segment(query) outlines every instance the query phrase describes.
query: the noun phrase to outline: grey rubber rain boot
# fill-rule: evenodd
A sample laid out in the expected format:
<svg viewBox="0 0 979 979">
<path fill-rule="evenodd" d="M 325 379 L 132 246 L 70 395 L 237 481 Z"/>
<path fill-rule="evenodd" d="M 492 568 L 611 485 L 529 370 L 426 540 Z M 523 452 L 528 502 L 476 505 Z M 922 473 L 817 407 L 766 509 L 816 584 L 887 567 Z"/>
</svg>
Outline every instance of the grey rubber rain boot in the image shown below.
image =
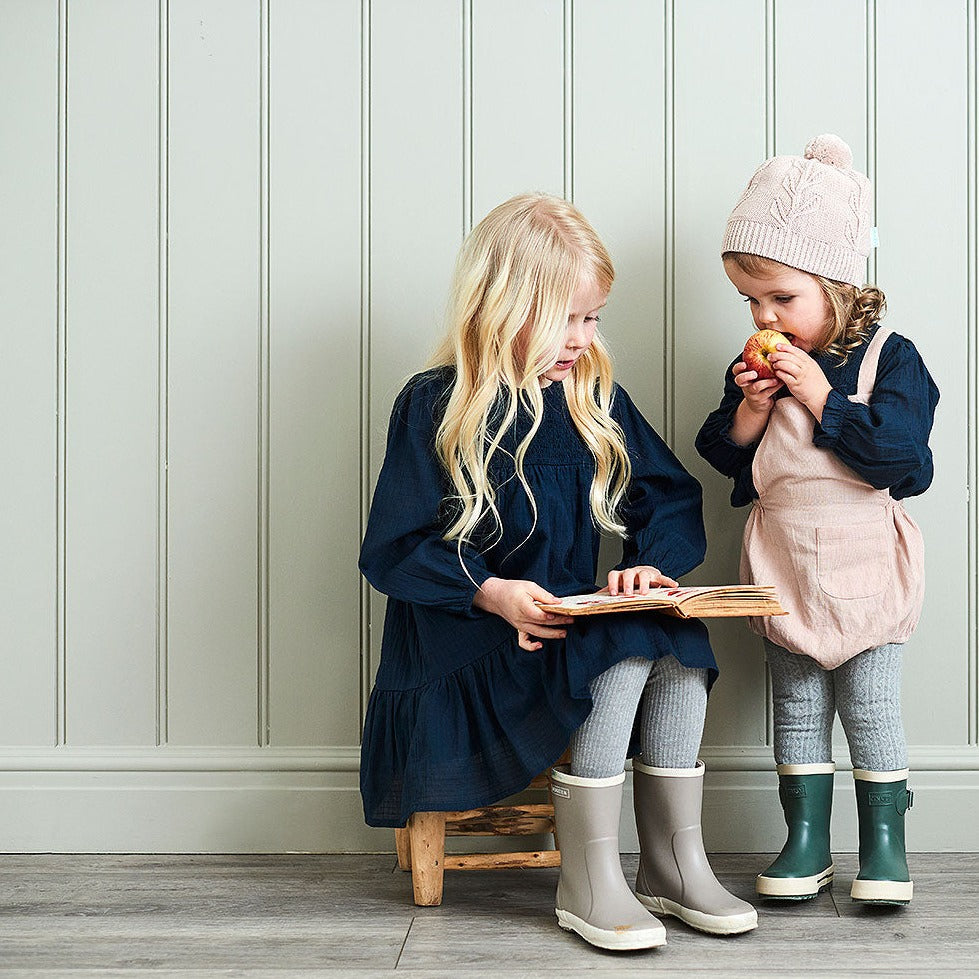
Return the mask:
<svg viewBox="0 0 979 979">
<path fill-rule="evenodd" d="M 561 854 L 561 866 L 555 909 L 559 925 L 578 934 L 592 945 L 611 950 L 630 950 L 652 948 L 666 943 L 665 927 L 639 903 L 627 884 L 621 868 L 618 833 L 624 773 L 610 778 L 590 779 L 570 775 L 562 765 L 551 770 L 551 791 L 555 813 L 555 827 Z"/>
<path fill-rule="evenodd" d="M 704 764 L 699 761 L 694 769 L 650 768 L 634 760 L 634 799 L 641 854 L 635 894 L 644 906 L 657 913 L 676 916 L 695 929 L 712 934 L 727 935 L 749 931 L 757 927 L 757 913 L 753 906 L 729 893 L 716 878 L 709 864 L 704 848 L 701 825 Z"/>
</svg>

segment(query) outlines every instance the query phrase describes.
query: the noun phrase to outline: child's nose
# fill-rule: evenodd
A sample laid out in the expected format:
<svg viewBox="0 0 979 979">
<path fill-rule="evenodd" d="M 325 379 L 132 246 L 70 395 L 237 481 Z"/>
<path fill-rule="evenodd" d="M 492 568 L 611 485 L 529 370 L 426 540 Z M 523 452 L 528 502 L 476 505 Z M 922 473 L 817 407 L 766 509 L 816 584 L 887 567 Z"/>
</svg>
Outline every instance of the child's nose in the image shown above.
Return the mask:
<svg viewBox="0 0 979 979">
<path fill-rule="evenodd" d="M 567 347 L 576 348 L 583 346 L 585 342 L 585 324 L 572 321 L 569 325 L 566 338 Z"/>
</svg>

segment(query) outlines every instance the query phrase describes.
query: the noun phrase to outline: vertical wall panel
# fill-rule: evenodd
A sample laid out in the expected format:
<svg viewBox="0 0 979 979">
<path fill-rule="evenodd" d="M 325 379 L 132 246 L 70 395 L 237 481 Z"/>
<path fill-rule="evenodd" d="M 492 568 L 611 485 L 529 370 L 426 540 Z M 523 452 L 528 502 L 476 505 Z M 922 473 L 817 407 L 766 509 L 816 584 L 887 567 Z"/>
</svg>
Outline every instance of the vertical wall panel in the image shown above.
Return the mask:
<svg viewBox="0 0 979 979">
<path fill-rule="evenodd" d="M 66 528 L 67 741 L 72 744 L 155 744 L 158 418 L 157 192 L 158 168 L 158 25 L 156 7 L 118 0 L 95 2 L 72 3 L 68 29 L 67 390 L 68 394 Z"/>
<path fill-rule="evenodd" d="M 877 165 L 878 281 L 888 297 L 887 325 L 914 341 L 943 394 L 931 443 L 935 458 L 935 481 L 926 495 L 908 502 L 908 510 L 921 524 L 926 546 L 927 600 L 918 632 L 908 644 L 905 662 L 906 723 L 911 744 L 962 743 L 968 737 L 968 614 L 970 581 L 968 575 L 968 461 L 969 413 L 967 368 L 968 222 L 965 204 L 968 194 L 966 3 L 961 0 L 921 1 L 903 4 L 877 4 Z M 927 70 L 910 71 L 908 65 L 927 66 Z"/>
<path fill-rule="evenodd" d="M 855 166 L 867 172 L 867 71 L 866 6 L 851 0 L 824 0 L 819 5 L 819 16 L 813 16 L 813 4 L 807 0 L 779 0 L 775 7 L 775 67 L 774 92 L 775 153 L 801 155 L 811 137 L 827 132 L 839 135 L 852 147 Z"/>
<path fill-rule="evenodd" d="M 637 0 L 616 4 L 616 17 L 610 17 L 607 3 L 596 0 L 580 0 L 574 5 L 573 172 L 573 199 L 606 242 L 617 271 L 610 302 L 602 315 L 602 330 L 615 356 L 616 374 L 659 431 L 664 425 L 664 244 L 665 202 L 664 3 Z M 629 98 L 610 97 L 610 92 L 631 93 Z"/>
<path fill-rule="evenodd" d="M 674 163 L 675 213 L 672 231 L 675 269 L 674 318 L 675 326 L 674 415 L 676 452 L 704 485 L 709 558 L 691 579 L 705 584 L 737 581 L 740 538 L 747 512 L 729 506 L 730 483 L 700 460 L 692 445 L 705 415 L 720 401 L 725 371 L 751 331 L 751 318 L 724 274 L 719 255 L 726 217 L 755 167 L 765 158 L 765 6 L 762 0 L 743 0 L 722 4 L 701 0 L 675 3 L 675 154 Z M 740 621 L 717 621 L 709 626 L 722 677 L 712 694 L 705 740 L 711 744 L 762 744 L 766 736 L 764 665 L 760 642 Z"/>
<path fill-rule="evenodd" d="M 443 330 L 451 275 L 464 227 L 463 186 L 462 10 L 459 2 L 440 0 L 419 6 L 384 0 L 372 4 L 371 52 L 370 241 L 370 411 L 371 483 L 383 459 L 384 438 L 393 400 L 405 378 L 422 368 Z M 379 645 L 384 604 L 375 594 L 372 604 L 373 639 L 375 650 Z"/>
<path fill-rule="evenodd" d="M 315 0 L 278 0 L 270 7 L 270 202 L 271 458 L 270 579 L 271 739 L 273 744 L 356 744 L 359 734 L 357 711 L 360 681 L 358 545 L 359 541 L 359 499 L 356 476 L 360 458 L 360 430 L 354 421 L 360 398 L 360 179 L 361 9 L 358 0 L 323 5 Z"/>
<path fill-rule="evenodd" d="M 0 742 L 7 744 L 54 744 L 56 737 L 56 499 L 57 411 L 58 205 L 59 26 L 57 1 L 18 0 L 4 4 L 4 16 L 17 29 L 0 29 L 0 93 L 16 93 L 16 97 L 0 97 L 0 210 L 3 226 L 0 245 L 0 439 L 6 459 L 0 478 L 0 594 L 0 641 L 4 679 L 0 687 Z"/>
<path fill-rule="evenodd" d="M 473 3 L 472 45 L 473 49 L 473 218 L 475 223 L 494 206 L 518 192 L 545 191 L 560 195 L 564 193 L 564 14 L 562 0 L 495 0 L 490 4 L 477 2 Z"/>
<path fill-rule="evenodd" d="M 259 2 L 170 0 L 169 68 L 169 589 L 168 712 L 170 740 L 175 743 L 255 743 L 257 735 L 258 394 L 260 327 L 260 285 Z"/>
</svg>

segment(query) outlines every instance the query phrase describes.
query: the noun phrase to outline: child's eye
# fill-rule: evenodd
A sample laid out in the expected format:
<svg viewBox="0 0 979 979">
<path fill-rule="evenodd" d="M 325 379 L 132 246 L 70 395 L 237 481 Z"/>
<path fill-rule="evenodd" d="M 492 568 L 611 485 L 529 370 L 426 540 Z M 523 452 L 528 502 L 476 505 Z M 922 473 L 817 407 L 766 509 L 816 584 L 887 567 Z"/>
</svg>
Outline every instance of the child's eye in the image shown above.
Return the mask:
<svg viewBox="0 0 979 979">
<path fill-rule="evenodd" d="M 757 301 L 751 297 L 743 297 L 743 302 L 748 303 L 754 303 Z"/>
<path fill-rule="evenodd" d="M 776 296 L 776 301 L 784 304 L 790 302 L 794 297 L 790 295 L 785 296 Z"/>
<path fill-rule="evenodd" d="M 600 322 L 600 318 L 597 314 L 592 316 L 585 316 L 585 322 L 593 322 L 597 323 Z"/>
</svg>

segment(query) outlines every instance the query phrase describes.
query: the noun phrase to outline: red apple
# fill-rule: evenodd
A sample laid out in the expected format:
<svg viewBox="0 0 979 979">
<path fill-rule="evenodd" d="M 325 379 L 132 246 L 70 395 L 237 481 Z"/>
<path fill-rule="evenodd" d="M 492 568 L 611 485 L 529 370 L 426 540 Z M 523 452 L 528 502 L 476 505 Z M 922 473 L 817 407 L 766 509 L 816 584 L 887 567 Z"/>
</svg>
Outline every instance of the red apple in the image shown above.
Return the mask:
<svg viewBox="0 0 979 979">
<path fill-rule="evenodd" d="M 743 353 L 742 358 L 748 369 L 757 372 L 757 379 L 770 379 L 776 377 L 769 361 L 769 357 L 776 352 L 776 345 L 780 343 L 789 344 L 787 338 L 780 332 L 769 329 L 764 329 L 755 333 L 747 340 Z"/>
</svg>

